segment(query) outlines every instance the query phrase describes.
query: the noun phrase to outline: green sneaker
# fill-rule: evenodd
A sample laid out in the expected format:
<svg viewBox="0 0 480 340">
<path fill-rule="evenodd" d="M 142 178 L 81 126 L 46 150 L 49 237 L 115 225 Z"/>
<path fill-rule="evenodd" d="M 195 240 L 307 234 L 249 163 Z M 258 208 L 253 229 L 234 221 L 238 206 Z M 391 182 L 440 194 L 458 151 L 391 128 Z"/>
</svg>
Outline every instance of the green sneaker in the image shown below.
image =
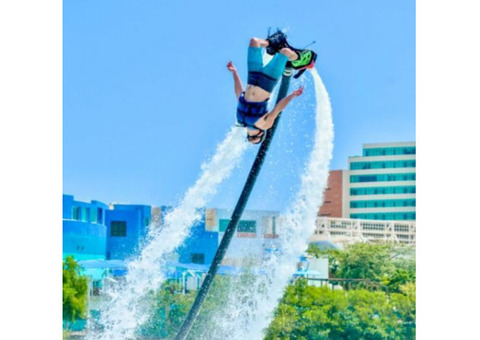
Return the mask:
<svg viewBox="0 0 480 340">
<path fill-rule="evenodd" d="M 299 70 L 307 68 L 313 68 L 317 56 L 316 53 L 311 50 L 295 50 L 295 51 L 299 57 L 297 60 L 291 61 L 291 64 L 294 69 Z"/>
</svg>

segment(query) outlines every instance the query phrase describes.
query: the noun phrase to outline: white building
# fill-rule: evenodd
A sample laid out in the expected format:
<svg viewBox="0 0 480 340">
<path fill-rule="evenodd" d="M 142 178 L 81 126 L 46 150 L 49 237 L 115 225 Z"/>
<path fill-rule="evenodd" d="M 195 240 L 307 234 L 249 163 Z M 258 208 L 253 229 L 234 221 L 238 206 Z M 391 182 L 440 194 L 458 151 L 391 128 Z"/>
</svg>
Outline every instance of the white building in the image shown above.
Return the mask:
<svg viewBox="0 0 480 340">
<path fill-rule="evenodd" d="M 259 264 L 269 253 L 278 249 L 279 245 L 279 235 L 277 229 L 277 219 L 280 213 L 272 211 L 245 210 L 239 222 L 235 233 L 222 264 L 225 265 L 239 266 L 247 258 L 253 260 L 253 264 Z M 207 231 L 218 231 L 219 242 L 220 242 L 229 223 L 233 210 L 231 209 L 219 209 L 215 208 L 206 210 L 206 222 L 205 226 Z"/>
<path fill-rule="evenodd" d="M 309 238 L 309 242 L 328 241 L 340 245 L 349 244 L 357 242 L 373 242 L 377 241 L 399 243 L 411 245 L 415 245 L 416 241 L 416 221 L 393 221 L 371 220 L 350 219 L 338 218 L 318 217 L 316 229 L 313 235 Z"/>
</svg>

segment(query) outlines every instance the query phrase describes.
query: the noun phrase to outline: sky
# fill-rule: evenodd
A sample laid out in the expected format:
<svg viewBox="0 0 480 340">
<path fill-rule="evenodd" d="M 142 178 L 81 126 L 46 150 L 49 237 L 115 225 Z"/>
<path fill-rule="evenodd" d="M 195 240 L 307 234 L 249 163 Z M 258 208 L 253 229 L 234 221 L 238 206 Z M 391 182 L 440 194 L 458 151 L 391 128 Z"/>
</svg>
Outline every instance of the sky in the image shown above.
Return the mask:
<svg viewBox="0 0 480 340">
<path fill-rule="evenodd" d="M 199 176 L 201 164 L 209 159 L 234 123 L 236 105 L 231 76 L 224 66 L 231 59 L 245 82 L 247 45 L 251 36 L 265 37 L 269 27 L 286 29 L 289 41 L 294 46 L 302 47 L 316 40 L 312 47 L 318 54 L 316 67 L 330 95 L 335 129 L 334 153 L 330 169 L 346 169 L 348 156 L 361 155 L 362 144 L 415 140 L 415 0 L 336 0 L 304 1 L 293 6 L 291 1 L 140 1 L 63 1 L 63 192 L 80 200 L 155 205 L 174 205 Z M 306 84 L 305 96 L 297 98 L 285 112 L 248 208 L 281 210 L 290 202 L 299 182 L 301 170 L 309 151 L 313 122 L 313 86 L 308 75 L 292 85 Z M 209 205 L 227 208 L 235 204 L 257 148 L 251 147 L 240 166 Z"/>
</svg>

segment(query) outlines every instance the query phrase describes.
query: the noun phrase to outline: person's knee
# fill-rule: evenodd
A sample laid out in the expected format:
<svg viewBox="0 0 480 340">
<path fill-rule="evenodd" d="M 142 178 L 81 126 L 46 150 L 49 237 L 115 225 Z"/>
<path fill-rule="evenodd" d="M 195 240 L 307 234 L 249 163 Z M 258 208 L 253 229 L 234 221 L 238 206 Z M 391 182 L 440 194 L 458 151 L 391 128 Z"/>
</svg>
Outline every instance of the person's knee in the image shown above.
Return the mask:
<svg viewBox="0 0 480 340">
<path fill-rule="evenodd" d="M 254 37 L 250 39 L 250 43 L 249 46 L 252 47 L 260 47 L 260 40 L 258 38 Z"/>
</svg>

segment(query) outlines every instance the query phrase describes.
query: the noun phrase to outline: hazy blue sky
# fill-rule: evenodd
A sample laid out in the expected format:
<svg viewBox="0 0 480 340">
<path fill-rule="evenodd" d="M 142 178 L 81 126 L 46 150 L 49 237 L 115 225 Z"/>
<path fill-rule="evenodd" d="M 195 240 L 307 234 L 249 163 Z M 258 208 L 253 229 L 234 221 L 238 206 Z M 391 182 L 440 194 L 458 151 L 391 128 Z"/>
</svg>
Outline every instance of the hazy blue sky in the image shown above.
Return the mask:
<svg viewBox="0 0 480 340">
<path fill-rule="evenodd" d="M 317 43 L 311 47 L 318 52 L 317 68 L 331 97 L 335 130 L 334 154 L 331 169 L 345 168 L 348 156 L 360 154 L 363 143 L 415 140 L 415 0 L 317 0 L 297 2 L 286 1 L 121 1 L 64 0 L 64 30 L 63 34 L 64 64 L 64 185 L 63 192 L 82 200 L 96 199 L 107 203 L 112 201 L 158 205 L 175 203 L 199 175 L 201 163 L 207 160 L 234 122 L 235 104 L 232 79 L 224 65 L 232 59 L 245 80 L 246 74 L 246 55 L 249 38 L 253 36 L 265 36 L 269 27 L 287 28 L 291 44 L 301 47 L 315 39 Z M 299 173 L 308 152 L 313 92 L 311 80 L 308 76 L 303 79 L 307 86 L 305 96 L 298 99 L 285 113 L 248 208 L 282 209 L 291 197 L 299 181 Z M 257 148 L 250 148 L 241 167 L 233 173 L 231 180 L 221 187 L 221 192 L 209 206 L 231 207 L 235 202 Z"/>
</svg>

